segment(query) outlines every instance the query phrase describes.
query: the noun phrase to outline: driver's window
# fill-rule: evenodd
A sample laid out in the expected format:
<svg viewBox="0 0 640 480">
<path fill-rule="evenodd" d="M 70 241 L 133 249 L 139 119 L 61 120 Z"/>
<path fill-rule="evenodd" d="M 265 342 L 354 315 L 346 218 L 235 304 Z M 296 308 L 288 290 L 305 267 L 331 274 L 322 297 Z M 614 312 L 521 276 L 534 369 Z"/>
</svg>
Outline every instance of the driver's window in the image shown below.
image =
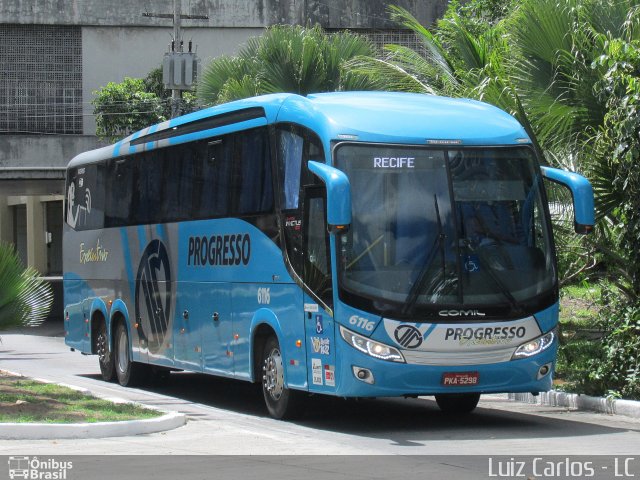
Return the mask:
<svg viewBox="0 0 640 480">
<path fill-rule="evenodd" d="M 326 226 L 326 205 L 323 188 L 313 188 L 306 191 L 305 222 L 304 275 L 304 282 L 326 305 L 332 308 L 332 290 L 329 248 L 329 239 Z"/>
<path fill-rule="evenodd" d="M 280 202 L 281 206 L 285 245 L 288 259 L 294 271 L 301 276 L 303 272 L 302 245 L 302 208 L 304 188 L 321 182 L 308 169 L 307 164 L 308 160 L 324 161 L 324 155 L 320 140 L 314 133 L 302 127 L 289 124 L 280 124 L 277 129 L 277 152 L 279 175 L 282 192 Z"/>
</svg>

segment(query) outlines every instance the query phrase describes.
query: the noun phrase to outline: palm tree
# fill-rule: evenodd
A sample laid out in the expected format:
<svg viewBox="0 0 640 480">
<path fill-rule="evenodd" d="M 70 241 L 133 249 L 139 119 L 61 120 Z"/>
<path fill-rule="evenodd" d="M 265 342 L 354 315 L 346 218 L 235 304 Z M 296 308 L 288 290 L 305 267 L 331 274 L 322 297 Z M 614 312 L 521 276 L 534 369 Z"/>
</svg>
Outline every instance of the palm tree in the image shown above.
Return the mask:
<svg viewBox="0 0 640 480">
<path fill-rule="evenodd" d="M 36 326 L 44 321 L 49 312 L 53 298 L 50 285 L 38 278 L 38 273 L 30 268 L 24 269 L 17 254 L 11 245 L 0 243 L 0 283 L 2 287 L 0 291 L 0 330 L 23 325 L 28 326 Z"/>
<path fill-rule="evenodd" d="M 263 36 L 250 39 L 235 57 L 225 56 L 218 57 L 207 66 L 198 83 L 198 98 L 203 105 L 210 105 L 261 94 L 284 92 L 290 92 L 304 95 L 309 93 L 340 90 L 371 89 L 371 84 L 361 76 L 343 71 L 343 65 L 345 61 L 358 56 L 369 56 L 374 54 L 374 47 L 363 37 L 347 32 L 328 35 L 318 26 L 307 27 L 284 25 L 277 25 L 266 30 Z"/>
<path fill-rule="evenodd" d="M 640 38 L 640 9 L 638 0 L 522 0 L 505 18 L 486 28 L 471 32 L 466 23 L 455 12 L 447 14 L 434 34 L 423 26 L 406 10 L 392 5 L 389 9 L 391 18 L 404 27 L 414 31 L 422 42 L 421 52 L 400 45 L 387 45 L 385 58 L 358 57 L 346 64 L 353 71 L 370 78 L 379 89 L 407 91 L 476 98 L 493 104 L 509 112 L 521 122 L 534 142 L 550 163 L 558 163 L 573 170 L 584 169 L 590 160 L 581 161 L 580 156 L 592 155 L 593 151 L 583 148 L 602 124 L 606 111 L 606 102 L 593 88 L 606 69 L 594 63 L 602 53 L 607 39 L 621 37 L 629 41 Z"/>
<path fill-rule="evenodd" d="M 512 65 L 509 42 L 502 21 L 485 29 L 476 35 L 469 30 L 463 20 L 455 13 L 449 13 L 440 23 L 441 30 L 445 30 L 447 35 L 441 36 L 433 33 L 419 23 L 411 13 L 401 7 L 389 6 L 389 12 L 392 20 L 404 27 L 413 31 L 421 42 L 421 48 L 417 51 L 402 45 L 386 45 L 384 58 L 357 57 L 347 63 L 346 67 L 353 73 L 365 78 L 378 89 L 475 98 L 489 102 L 507 111 L 516 117 L 528 132 L 540 154 L 542 150 L 538 146 L 536 135 L 523 104 L 520 92 L 508 73 Z"/>
</svg>

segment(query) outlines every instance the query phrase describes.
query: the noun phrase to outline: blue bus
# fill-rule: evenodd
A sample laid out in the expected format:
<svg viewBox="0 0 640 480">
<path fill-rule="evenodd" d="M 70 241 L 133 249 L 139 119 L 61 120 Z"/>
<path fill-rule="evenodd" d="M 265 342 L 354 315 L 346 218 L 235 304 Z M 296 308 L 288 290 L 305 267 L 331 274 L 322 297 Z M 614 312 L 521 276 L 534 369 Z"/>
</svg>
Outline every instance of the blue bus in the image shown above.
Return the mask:
<svg viewBox="0 0 640 480">
<path fill-rule="evenodd" d="M 305 394 L 363 397 L 434 395 L 443 412 L 472 412 L 482 393 L 546 391 L 551 388 L 558 343 L 559 292 L 555 251 L 544 179 L 571 190 L 576 233 L 589 233 L 594 222 L 592 186 L 577 174 L 540 166 L 532 143 L 519 123 L 500 109 L 475 101 L 407 93 L 341 92 L 308 95 L 274 94 L 219 105 L 146 128 L 113 145 L 77 155 L 67 166 L 64 236 L 65 344 L 83 353 L 98 355 L 102 378 L 127 386 L 175 371 L 192 371 L 261 383 L 268 412 L 278 419 L 299 413 Z"/>
</svg>

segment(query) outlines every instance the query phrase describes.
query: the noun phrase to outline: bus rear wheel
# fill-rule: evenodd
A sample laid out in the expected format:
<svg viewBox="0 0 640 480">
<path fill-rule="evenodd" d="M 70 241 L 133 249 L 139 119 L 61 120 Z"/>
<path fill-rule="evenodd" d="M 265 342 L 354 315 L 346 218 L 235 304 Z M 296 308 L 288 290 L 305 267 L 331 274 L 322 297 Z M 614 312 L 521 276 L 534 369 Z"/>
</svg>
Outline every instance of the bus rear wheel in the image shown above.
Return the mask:
<svg viewBox="0 0 640 480">
<path fill-rule="evenodd" d="M 118 382 L 123 386 L 134 386 L 140 384 L 144 376 L 145 365 L 132 361 L 130 354 L 129 344 L 129 336 L 126 325 L 122 321 L 117 326 L 114 340 L 115 360 L 115 369 Z"/>
<path fill-rule="evenodd" d="M 472 412 L 476 407 L 480 398 L 480 393 L 469 393 L 467 394 L 447 394 L 435 395 L 436 402 L 443 413 L 448 414 L 467 414 Z"/>
<path fill-rule="evenodd" d="M 110 382 L 116 379 L 114 356 L 112 349 L 109 348 L 106 326 L 105 322 L 102 320 L 98 328 L 98 334 L 96 340 L 96 349 L 98 356 L 100 369 L 103 380 Z"/>
<path fill-rule="evenodd" d="M 289 419 L 294 417 L 299 413 L 300 399 L 300 394 L 285 387 L 284 376 L 284 364 L 279 344 L 275 336 L 271 336 L 267 340 L 264 346 L 263 353 L 262 381 L 263 393 L 266 405 L 270 415 L 277 419 Z"/>
</svg>

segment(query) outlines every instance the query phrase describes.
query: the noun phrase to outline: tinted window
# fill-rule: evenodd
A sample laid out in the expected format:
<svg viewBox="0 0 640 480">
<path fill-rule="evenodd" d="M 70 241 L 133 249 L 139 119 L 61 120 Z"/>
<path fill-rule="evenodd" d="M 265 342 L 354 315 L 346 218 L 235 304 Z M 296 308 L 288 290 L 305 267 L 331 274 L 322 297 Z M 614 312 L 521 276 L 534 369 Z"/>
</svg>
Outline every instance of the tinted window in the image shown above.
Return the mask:
<svg viewBox="0 0 640 480">
<path fill-rule="evenodd" d="M 75 228 L 82 229 L 183 221 L 220 217 L 273 213 L 274 201 L 270 152 L 266 127 L 212 139 L 203 140 L 132 155 L 69 171 L 67 223 Z M 94 217 L 87 217 L 92 204 L 87 204 L 86 196 L 99 201 Z M 105 175 L 96 176 L 98 168 Z"/>
<path fill-rule="evenodd" d="M 134 158 L 110 160 L 106 166 L 106 180 L 105 219 L 104 223 L 106 227 L 124 226 L 130 223 L 132 197 L 133 187 L 137 182 L 137 173 L 133 167 Z"/>
<path fill-rule="evenodd" d="M 65 217 L 67 224 L 78 230 L 85 230 L 89 229 L 102 228 L 104 216 L 104 184 L 103 165 L 91 164 L 79 168 L 69 169 L 67 177 L 67 187 L 66 210 Z"/>
<path fill-rule="evenodd" d="M 235 199 L 239 201 L 234 211 L 239 214 L 260 213 L 272 210 L 273 204 L 273 191 L 271 169 L 271 163 L 264 160 L 269 157 L 268 141 L 265 130 L 254 130 L 245 133 L 236 139 L 238 143 L 236 164 L 240 167 L 235 169 L 234 181 Z"/>
</svg>

